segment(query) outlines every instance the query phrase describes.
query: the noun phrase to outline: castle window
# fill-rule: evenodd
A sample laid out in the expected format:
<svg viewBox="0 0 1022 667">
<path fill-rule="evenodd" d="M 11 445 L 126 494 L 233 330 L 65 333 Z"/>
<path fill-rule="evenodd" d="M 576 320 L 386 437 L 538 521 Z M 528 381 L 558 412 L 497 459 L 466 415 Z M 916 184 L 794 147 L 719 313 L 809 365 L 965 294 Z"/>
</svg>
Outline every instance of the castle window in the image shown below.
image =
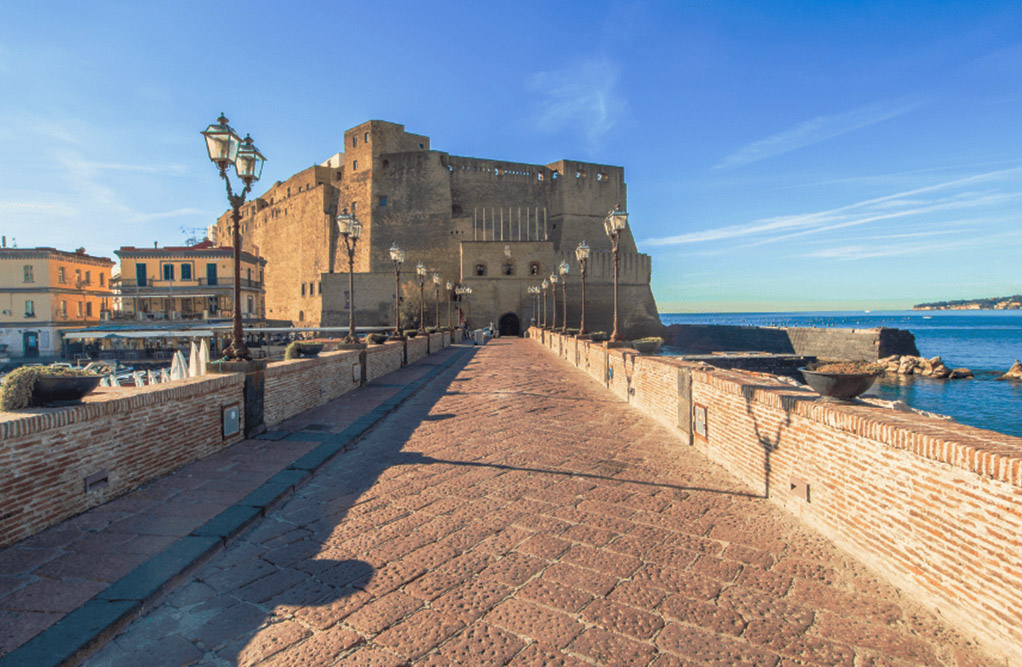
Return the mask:
<svg viewBox="0 0 1022 667">
<path fill-rule="evenodd" d="M 419 143 L 418 145 L 419 149 L 424 149 L 424 145 L 423 143 Z"/>
<path fill-rule="evenodd" d="M 301 286 L 301 295 L 302 297 L 306 296 L 306 284 L 303 282 Z"/>
<path fill-rule="evenodd" d="M 379 205 L 380 207 L 384 207 L 388 205 L 388 200 L 387 196 L 380 196 L 379 199 Z"/>
<path fill-rule="evenodd" d="M 319 282 L 318 285 L 318 294 L 322 295 L 322 282 Z"/>
<path fill-rule="evenodd" d="M 554 179 L 555 180 L 559 178 L 559 171 L 557 170 L 553 170 L 552 175 L 552 179 Z"/>
<path fill-rule="evenodd" d="M 83 303 L 79 301 L 78 303 L 77 301 L 77 317 L 80 318 L 83 316 Z"/>
<path fill-rule="evenodd" d="M 60 300 L 60 316 L 66 319 L 67 315 L 67 304 L 66 300 Z"/>
<path fill-rule="evenodd" d="M 28 283 L 34 282 L 33 265 L 24 265 L 23 270 L 23 282 Z"/>
<path fill-rule="evenodd" d="M 608 180 L 608 176 L 604 173 L 602 172 L 598 172 L 597 175 L 597 181 L 602 182 L 604 182 Z"/>
<path fill-rule="evenodd" d="M 540 181 L 544 181 L 545 179 L 545 175 L 541 172 L 537 174 L 537 180 Z"/>
<path fill-rule="evenodd" d="M 181 280 L 192 280 L 192 268 L 191 264 L 186 263 L 181 265 Z"/>
<path fill-rule="evenodd" d="M 350 206 L 352 213 L 355 213 L 357 210 L 357 202 L 353 201 Z"/>
<path fill-rule="evenodd" d="M 99 275 L 99 285 L 104 287 L 105 283 L 105 277 L 102 271 Z"/>
<path fill-rule="evenodd" d="M 353 136 L 352 137 L 352 147 L 357 147 L 357 137 Z"/>
<path fill-rule="evenodd" d="M 353 171 L 358 169 L 358 164 L 357 160 L 353 160 Z"/>
<path fill-rule="evenodd" d="M 164 264 L 162 269 L 163 275 L 163 280 L 174 281 L 174 266 L 171 264 Z"/>
<path fill-rule="evenodd" d="M 458 204 L 453 204 L 452 207 L 452 214 L 455 215 L 460 215 L 463 213 L 463 209 L 462 205 Z"/>
<path fill-rule="evenodd" d="M 304 321 L 304 311 L 300 311 L 299 314 L 299 318 L 298 318 L 300 322 Z"/>
<path fill-rule="evenodd" d="M 86 302 L 85 306 L 86 310 L 86 317 L 92 317 L 93 315 L 93 306 L 92 302 Z"/>
<path fill-rule="evenodd" d="M 531 262 L 529 266 L 529 274 L 532 276 L 536 276 L 540 275 L 540 264 L 537 262 Z"/>
<path fill-rule="evenodd" d="M 368 143 L 370 141 L 369 136 L 369 132 L 365 132 L 364 135 L 364 143 Z"/>
<path fill-rule="evenodd" d="M 388 168 L 390 164 L 389 161 L 390 160 L 384 159 L 382 162 L 382 167 L 384 168 Z"/>
<path fill-rule="evenodd" d="M 58 267 L 58 282 L 62 284 L 66 284 L 66 271 L 64 267 Z"/>
<path fill-rule="evenodd" d="M 486 268 L 485 264 L 477 264 L 475 267 L 475 276 L 486 276 Z"/>
<path fill-rule="evenodd" d="M 34 301 L 30 300 L 25 300 L 25 317 L 35 317 Z"/>
<path fill-rule="evenodd" d="M 84 281 L 86 285 L 91 285 L 91 272 L 86 270 L 85 275 L 85 281 Z"/>
<path fill-rule="evenodd" d="M 514 266 L 512 262 L 507 262 L 502 265 L 502 273 L 506 276 L 510 276 L 514 275 Z"/>
</svg>

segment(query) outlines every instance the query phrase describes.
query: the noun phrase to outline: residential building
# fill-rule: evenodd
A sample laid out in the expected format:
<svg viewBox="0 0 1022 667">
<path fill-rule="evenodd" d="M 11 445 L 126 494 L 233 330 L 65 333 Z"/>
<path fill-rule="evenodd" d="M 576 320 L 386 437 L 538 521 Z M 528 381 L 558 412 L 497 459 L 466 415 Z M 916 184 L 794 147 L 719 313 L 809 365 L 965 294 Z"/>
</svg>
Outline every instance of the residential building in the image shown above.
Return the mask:
<svg viewBox="0 0 1022 667">
<path fill-rule="evenodd" d="M 111 270 L 115 263 L 108 258 L 87 255 L 83 247 L 72 253 L 47 247 L 27 248 L 5 248 L 0 248 L 0 356 L 21 357 L 58 356 L 61 352 L 60 330 L 93 325 L 108 317 L 112 307 Z"/>
<path fill-rule="evenodd" d="M 120 260 L 120 276 L 115 282 L 118 317 L 143 320 L 210 319 L 229 318 L 233 316 L 234 263 L 232 247 L 219 246 L 207 240 L 191 246 L 141 248 L 126 246 L 114 251 Z M 263 285 L 266 261 L 255 254 L 243 250 L 241 254 L 241 311 L 243 319 L 263 319 L 265 315 L 265 296 Z"/>
</svg>

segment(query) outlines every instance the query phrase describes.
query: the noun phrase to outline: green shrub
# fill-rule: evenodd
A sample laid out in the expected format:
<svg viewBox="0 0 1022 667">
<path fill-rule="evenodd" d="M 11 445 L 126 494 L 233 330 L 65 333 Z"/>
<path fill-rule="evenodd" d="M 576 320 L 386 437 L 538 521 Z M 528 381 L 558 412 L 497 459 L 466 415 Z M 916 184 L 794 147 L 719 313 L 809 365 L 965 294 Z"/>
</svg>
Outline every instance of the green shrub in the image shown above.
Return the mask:
<svg viewBox="0 0 1022 667">
<path fill-rule="evenodd" d="M 403 333 L 406 338 L 413 338 L 417 335 L 418 331 L 419 330 L 413 329 L 406 329 Z"/>
<path fill-rule="evenodd" d="M 634 343 L 658 343 L 662 345 L 664 341 L 664 339 L 660 337 L 647 337 L 638 339 L 631 341 Z"/>
<path fill-rule="evenodd" d="M 285 348 L 285 360 L 297 359 L 306 356 L 312 356 L 312 350 L 317 348 L 322 349 L 322 343 L 311 343 L 304 341 L 294 341 Z"/>
<path fill-rule="evenodd" d="M 602 331 L 598 331 L 596 332 L 591 332 L 589 335 L 590 340 L 597 342 L 604 342 L 609 338 L 606 332 Z"/>
<path fill-rule="evenodd" d="M 31 406 L 32 393 L 38 376 L 60 376 L 89 377 L 95 375 L 81 370 L 62 367 L 23 366 L 16 369 L 7 375 L 3 385 L 0 389 L 0 411 L 10 411 Z"/>
<path fill-rule="evenodd" d="M 438 332 L 438 331 L 437 327 L 432 326 L 426 328 L 426 333 L 429 334 L 434 334 Z"/>
</svg>

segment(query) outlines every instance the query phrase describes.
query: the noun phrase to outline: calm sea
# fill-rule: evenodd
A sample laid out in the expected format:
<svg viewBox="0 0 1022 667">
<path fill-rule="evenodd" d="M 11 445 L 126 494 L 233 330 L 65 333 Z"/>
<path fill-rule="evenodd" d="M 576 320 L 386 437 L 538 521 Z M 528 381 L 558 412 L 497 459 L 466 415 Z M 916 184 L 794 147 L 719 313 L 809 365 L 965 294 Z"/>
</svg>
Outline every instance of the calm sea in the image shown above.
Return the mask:
<svg viewBox="0 0 1022 667">
<path fill-rule="evenodd" d="M 664 324 L 692 323 L 758 326 L 859 328 L 891 327 L 909 330 L 914 334 L 921 355 L 927 357 L 941 356 L 948 368 L 967 367 L 977 375 L 974 380 L 941 381 L 915 376 L 881 378 L 867 394 L 888 400 L 902 400 L 912 407 L 951 416 L 958 422 L 1022 437 L 1022 383 L 995 380 L 1018 359 L 1022 359 L 1022 311 L 856 311 L 845 312 L 661 314 Z"/>
</svg>

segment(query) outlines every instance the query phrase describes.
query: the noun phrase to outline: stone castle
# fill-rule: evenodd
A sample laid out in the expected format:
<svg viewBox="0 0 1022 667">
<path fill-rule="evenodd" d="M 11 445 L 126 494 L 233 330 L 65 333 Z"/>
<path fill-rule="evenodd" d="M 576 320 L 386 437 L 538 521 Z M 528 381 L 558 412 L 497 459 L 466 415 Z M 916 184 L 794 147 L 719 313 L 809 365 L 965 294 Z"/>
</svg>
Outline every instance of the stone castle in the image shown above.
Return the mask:
<svg viewBox="0 0 1022 667">
<path fill-rule="evenodd" d="M 401 273 L 403 312 L 416 311 L 420 292 L 415 280 L 415 265 L 421 262 L 450 282 L 472 287 L 473 294 L 460 300 L 441 288 L 441 325 L 448 322 L 448 298 L 453 299 L 453 322 L 463 316 L 472 328 L 498 322 L 504 333 L 519 333 L 535 314 L 534 300 L 526 290 L 550 275 L 564 259 L 571 265 L 566 287 L 569 327 L 579 327 L 581 288 L 575 249 L 584 239 L 592 249 L 587 271 L 586 326 L 591 331 L 611 331 L 613 266 L 610 242 L 603 229 L 604 217 L 617 205 L 627 207 L 624 168 L 566 160 L 540 165 L 455 156 L 431 149 L 429 137 L 405 132 L 403 125 L 375 120 L 358 125 L 344 133 L 344 151 L 275 185 L 242 208 L 241 231 L 245 245 L 265 257 L 266 318 L 306 326 L 343 326 L 348 321 L 348 259 L 335 216 L 345 207 L 360 220 L 364 227 L 355 257 L 355 306 L 358 326 L 394 325 L 395 276 L 388 249 L 395 243 L 407 253 Z M 651 257 L 638 253 L 630 229 L 621 234 L 619 315 L 622 332 L 631 337 L 659 332 L 661 325 L 650 287 Z M 426 324 L 434 324 L 436 296 L 432 282 L 426 283 Z M 217 238 L 230 238 L 230 212 L 218 219 Z M 562 317 L 562 290 L 557 288 L 558 327 Z"/>
</svg>

